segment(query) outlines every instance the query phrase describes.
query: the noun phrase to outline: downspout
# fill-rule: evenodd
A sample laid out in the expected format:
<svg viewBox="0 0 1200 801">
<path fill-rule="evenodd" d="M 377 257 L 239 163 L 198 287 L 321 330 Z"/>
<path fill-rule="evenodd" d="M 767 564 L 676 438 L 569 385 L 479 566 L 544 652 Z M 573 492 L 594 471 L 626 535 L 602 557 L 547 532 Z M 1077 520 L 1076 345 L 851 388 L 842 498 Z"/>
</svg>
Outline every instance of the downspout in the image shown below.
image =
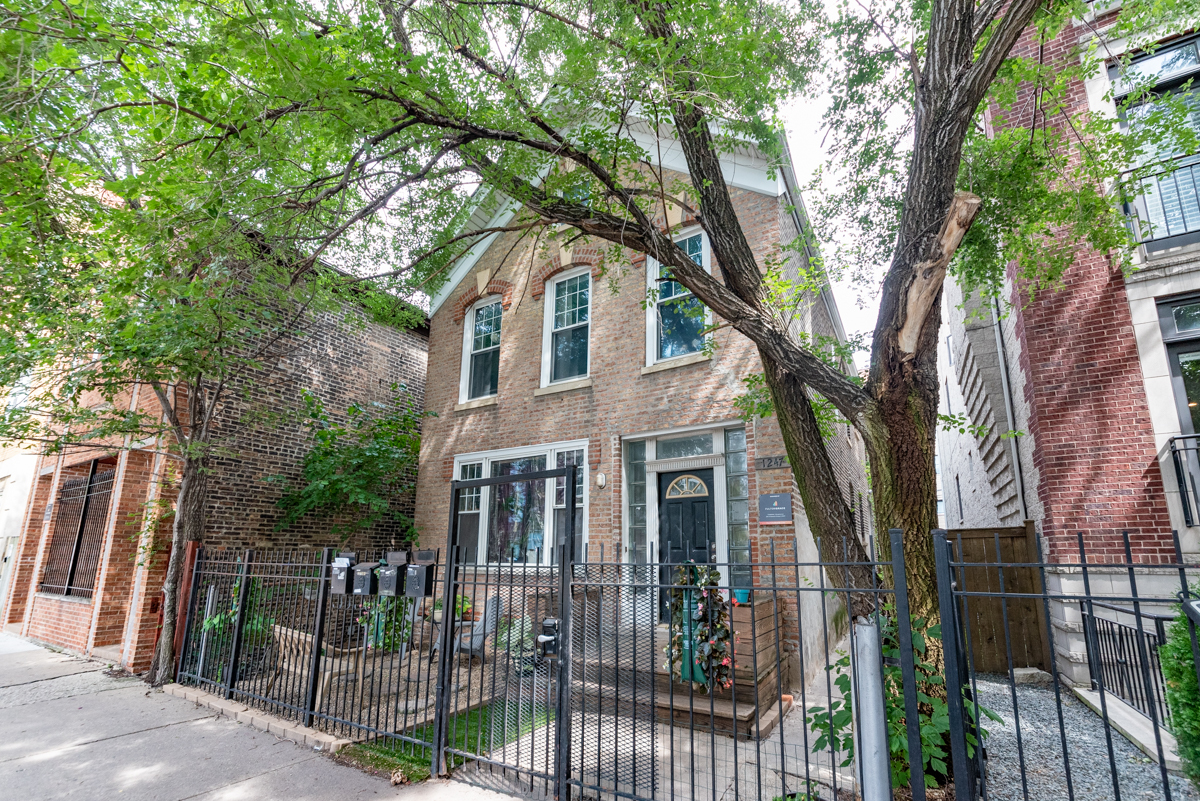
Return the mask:
<svg viewBox="0 0 1200 801">
<path fill-rule="evenodd" d="M 1016 432 L 1016 425 L 1005 343 L 1000 326 L 1000 315 L 1001 311 L 998 298 L 993 298 L 993 328 L 1000 358 L 1001 376 L 1008 431 Z M 1025 490 L 1017 437 L 1011 435 L 1010 440 L 1011 456 L 1015 473 L 1018 502 L 1023 521 L 1029 519 L 1025 498 Z"/>
</svg>

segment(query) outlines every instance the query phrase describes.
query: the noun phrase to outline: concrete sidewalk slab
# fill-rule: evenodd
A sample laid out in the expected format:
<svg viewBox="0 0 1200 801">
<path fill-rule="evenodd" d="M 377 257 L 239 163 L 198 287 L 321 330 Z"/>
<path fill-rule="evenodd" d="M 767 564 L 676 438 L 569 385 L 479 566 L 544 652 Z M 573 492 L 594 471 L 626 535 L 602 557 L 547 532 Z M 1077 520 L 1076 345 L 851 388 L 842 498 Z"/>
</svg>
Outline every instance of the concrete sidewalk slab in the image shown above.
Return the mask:
<svg viewBox="0 0 1200 801">
<path fill-rule="evenodd" d="M 39 649 L 35 651 L 23 651 L 0 655 L 0 688 L 16 686 L 81 673 L 100 671 L 105 669 L 106 665 L 74 656 Z M 7 638 L 12 635 L 0 635 Z"/>
<path fill-rule="evenodd" d="M 41 676 L 25 683 L 8 683 L 0 692 L 0 796 L 30 801 L 58 799 L 127 799 L 153 801 L 284 801 L 382 799 L 405 801 L 503 801 L 512 797 L 453 781 L 435 781 L 393 788 L 387 780 L 334 761 L 331 757 L 230 719 L 188 701 L 151 689 L 136 679 L 106 676 L 103 664 L 86 662 L 38 648 L 32 651 L 11 642 L 12 636 L 0 634 L 0 682 L 10 682 L 18 669 L 28 676 Z"/>
<path fill-rule="evenodd" d="M 38 646 L 30 642 L 13 635 L 5 633 L 0 633 L 0 656 L 9 654 L 27 652 L 31 651 L 38 652 L 43 650 Z"/>
<path fill-rule="evenodd" d="M 178 704 L 156 692 L 157 698 L 144 696 L 148 688 L 138 680 L 136 686 L 126 686 L 103 692 L 97 692 L 9 708 L 0 717 L 0 762 L 48 751 L 65 749 L 89 742 L 127 735 L 212 716 L 212 711 Z M 46 726 L 47 719 L 55 722 L 53 726 Z"/>
</svg>

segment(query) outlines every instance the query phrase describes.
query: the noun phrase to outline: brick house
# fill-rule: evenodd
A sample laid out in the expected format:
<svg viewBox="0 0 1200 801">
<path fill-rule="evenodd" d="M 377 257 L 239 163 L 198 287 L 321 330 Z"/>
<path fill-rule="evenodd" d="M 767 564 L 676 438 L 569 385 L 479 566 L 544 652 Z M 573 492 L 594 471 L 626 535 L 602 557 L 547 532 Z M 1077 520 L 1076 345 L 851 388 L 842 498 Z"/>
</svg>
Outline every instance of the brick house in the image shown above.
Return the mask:
<svg viewBox="0 0 1200 801">
<path fill-rule="evenodd" d="M 424 427 L 418 486 L 417 521 L 425 546 L 445 546 L 451 480 L 506 475 L 574 464 L 581 466 L 575 559 L 642 564 L 689 560 L 732 564 L 727 579 L 734 587 L 750 587 L 756 578 L 746 564 L 770 559 L 772 546 L 781 559 L 815 562 L 817 557 L 775 418 L 742 421 L 733 401 L 745 393 L 744 378 L 762 370 L 754 344 L 727 326 L 708 334 L 713 343 L 705 349 L 704 324 L 679 310 L 695 300 L 677 283 L 664 281 L 656 297 L 646 298 L 661 275 L 655 261 L 626 250 L 615 264 L 606 244 L 576 242 L 570 247 L 546 247 L 508 233 L 490 235 L 455 264 L 447 282 L 432 299 L 426 409 L 436 415 Z M 562 491 L 520 484 L 523 506 L 536 510 L 537 521 L 518 521 L 504 509 L 502 494 L 487 487 L 464 499 L 458 511 L 461 542 L 478 562 L 549 560 L 554 531 L 567 522 Z M 789 167 L 770 174 L 766 157 L 750 148 L 724 160 L 725 171 L 744 230 L 763 264 L 804 230 L 803 208 Z M 660 519 L 670 487 L 687 480 L 712 501 L 706 531 L 683 532 L 690 549 L 661 533 Z M 849 505 L 861 511 L 867 493 L 864 448 L 858 433 L 841 424 L 829 446 Z M 826 286 L 801 298 L 793 326 L 798 334 L 845 338 L 831 292 Z M 712 270 L 705 231 L 678 213 L 674 219 L 659 219 L 699 263 Z M 758 500 L 766 494 L 792 495 L 793 523 L 760 526 Z M 504 226 L 516 209 L 498 202 L 475 213 L 474 226 Z M 661 146 L 665 170 L 685 179 L 686 163 L 671 139 Z M 819 609 L 805 610 L 819 622 L 802 629 L 815 639 L 808 653 L 820 653 Z M 795 277 L 800 256 L 792 252 L 785 268 Z"/>
<path fill-rule="evenodd" d="M 1172 530 L 1179 532 L 1184 560 L 1200 562 L 1200 532 L 1195 487 L 1200 380 L 1195 372 L 1200 362 L 1200 207 L 1192 182 L 1197 156 L 1186 156 L 1175 174 L 1150 178 L 1123 208 L 1140 243 L 1131 269 L 1124 271 L 1110 256 L 1082 247 L 1059 287 L 1028 294 L 1008 282 L 1009 309 L 948 283 L 944 294 L 943 327 L 939 359 L 943 393 L 941 412 L 966 416 L 988 434 L 938 432 L 938 450 L 945 519 L 950 529 L 1010 526 L 1033 520 L 1048 562 L 1079 562 L 1078 534 L 1083 533 L 1088 562 L 1093 564 L 1093 592 L 1122 596 L 1130 592 L 1124 569 L 1103 569 L 1105 563 L 1125 562 L 1124 532 L 1128 531 L 1133 561 L 1149 566 L 1175 560 Z M 1045 50 L 1046 63 L 1077 57 L 1075 47 L 1098 41 L 1113 60 L 1129 53 L 1139 74 L 1158 76 L 1156 92 L 1172 92 L 1200 73 L 1200 53 L 1195 35 L 1165 37 L 1154 54 L 1131 52 L 1128 42 L 1105 35 L 1117 13 L 1110 8 L 1068 27 Z M 1058 669 L 1068 680 L 1087 681 L 1088 669 L 1078 605 L 1065 604 L 1052 607 Z M 1125 88 L 1114 60 L 1069 92 L 1070 111 L 1118 116 L 1109 92 L 1119 100 Z M 1140 594 L 1171 598 L 1179 591 L 1178 574 L 1146 567 L 1137 578 Z M 1077 569 L 1050 570 L 1049 587 L 1073 593 L 1082 589 Z M 1037 59 L 1038 44 L 1028 35 L 1017 47 L 1018 54 Z M 1022 435 L 1005 439 L 1008 430 Z"/>
<path fill-rule="evenodd" d="M 148 669 L 158 633 L 161 594 L 171 535 L 169 511 L 176 495 L 177 462 L 163 441 L 151 440 L 108 450 L 77 448 L 39 458 L 5 606 L 4 630 L 121 665 L 136 673 Z M 272 364 L 229 392 L 224 425 L 212 457 L 203 545 L 239 548 L 310 548 L 337 544 L 328 520 L 307 518 L 283 531 L 275 531 L 284 484 L 267 478 L 297 479 L 301 460 L 310 447 L 308 432 L 299 422 L 304 406 L 300 390 L 313 391 L 331 415 L 339 415 L 352 403 L 363 405 L 391 398 L 393 383 L 406 385 L 417 405 L 423 402 L 428 329 L 403 330 L 363 319 L 354 325 L 323 315 Z M 397 531 L 382 522 L 349 544 L 360 548 L 393 546 Z M 123 401 L 152 412 L 159 408 L 150 389 L 134 387 Z M 402 510 L 411 515 L 412 497 L 401 500 Z M 356 306 L 346 305 L 344 315 L 361 315 Z"/>
</svg>

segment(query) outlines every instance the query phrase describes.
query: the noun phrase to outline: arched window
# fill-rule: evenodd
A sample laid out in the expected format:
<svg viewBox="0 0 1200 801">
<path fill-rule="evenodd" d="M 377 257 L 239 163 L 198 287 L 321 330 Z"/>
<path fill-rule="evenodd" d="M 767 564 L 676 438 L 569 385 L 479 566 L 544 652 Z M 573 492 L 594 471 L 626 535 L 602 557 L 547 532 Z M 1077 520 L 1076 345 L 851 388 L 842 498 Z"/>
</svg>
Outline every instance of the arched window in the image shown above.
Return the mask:
<svg viewBox="0 0 1200 801">
<path fill-rule="evenodd" d="M 672 482 L 667 489 L 666 498 L 700 497 L 709 495 L 707 487 L 703 481 L 692 475 L 685 475 L 679 477 Z"/>
</svg>

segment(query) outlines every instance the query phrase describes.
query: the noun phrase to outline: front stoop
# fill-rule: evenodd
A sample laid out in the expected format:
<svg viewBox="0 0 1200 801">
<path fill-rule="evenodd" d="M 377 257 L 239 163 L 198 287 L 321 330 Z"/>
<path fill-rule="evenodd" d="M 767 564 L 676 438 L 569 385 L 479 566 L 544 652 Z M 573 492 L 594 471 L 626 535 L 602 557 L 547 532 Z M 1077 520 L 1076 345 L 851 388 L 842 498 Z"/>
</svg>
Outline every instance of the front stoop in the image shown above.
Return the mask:
<svg viewBox="0 0 1200 801">
<path fill-rule="evenodd" d="M 249 707 L 235 700 L 227 700 L 219 696 L 172 682 L 162 688 L 165 693 L 211 709 L 222 715 L 291 741 L 330 753 L 334 753 L 353 742 L 348 739 L 340 738 L 279 718 Z"/>
<path fill-rule="evenodd" d="M 1151 720 L 1120 699 L 1106 692 L 1104 700 L 1110 725 L 1154 761 L 1159 762 L 1153 724 Z M 1159 732 L 1167 770 L 1174 772 L 1182 772 L 1182 765 L 1177 753 L 1177 743 L 1173 735 L 1160 725 Z M 1099 692 L 1081 687 L 1072 687 L 1074 694 L 1097 715 L 1102 715 L 1101 701 Z"/>
</svg>

